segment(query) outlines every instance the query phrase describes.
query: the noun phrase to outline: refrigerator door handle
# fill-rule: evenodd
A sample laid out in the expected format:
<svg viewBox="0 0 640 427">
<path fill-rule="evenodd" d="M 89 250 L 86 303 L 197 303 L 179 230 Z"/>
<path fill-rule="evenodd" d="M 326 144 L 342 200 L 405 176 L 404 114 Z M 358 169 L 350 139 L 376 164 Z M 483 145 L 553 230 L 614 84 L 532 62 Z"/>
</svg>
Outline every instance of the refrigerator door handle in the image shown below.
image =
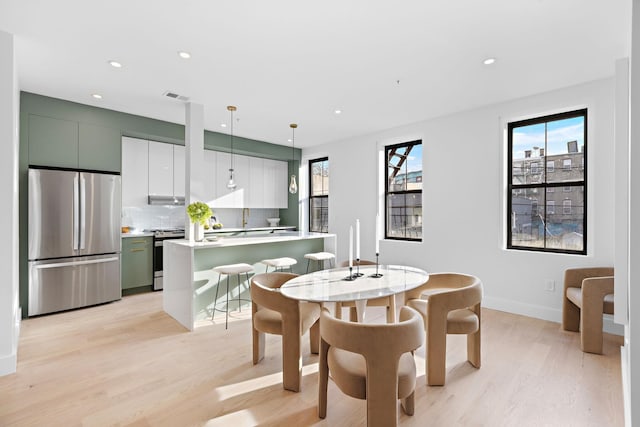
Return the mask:
<svg viewBox="0 0 640 427">
<path fill-rule="evenodd" d="M 81 250 L 85 250 L 85 244 L 86 216 L 86 180 L 82 175 L 80 178 L 80 243 L 79 245 Z"/>
<path fill-rule="evenodd" d="M 117 257 L 109 257 L 111 258 L 106 258 L 90 260 L 79 261 L 65 262 L 60 263 L 44 264 L 36 265 L 32 268 L 39 269 L 44 269 L 66 267 L 84 265 L 92 264 L 96 264 L 117 261 L 120 259 Z"/>
<path fill-rule="evenodd" d="M 79 248 L 79 194 L 78 175 L 77 177 L 77 173 L 73 181 L 73 249 L 77 251 Z"/>
</svg>

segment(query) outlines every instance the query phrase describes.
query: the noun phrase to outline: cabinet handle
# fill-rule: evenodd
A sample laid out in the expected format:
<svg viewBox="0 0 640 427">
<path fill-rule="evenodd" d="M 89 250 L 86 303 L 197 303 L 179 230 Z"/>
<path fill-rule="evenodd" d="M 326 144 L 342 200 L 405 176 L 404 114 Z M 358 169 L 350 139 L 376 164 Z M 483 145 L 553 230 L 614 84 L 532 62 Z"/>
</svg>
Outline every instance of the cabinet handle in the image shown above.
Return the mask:
<svg viewBox="0 0 640 427">
<path fill-rule="evenodd" d="M 146 241 L 144 240 L 135 240 L 131 242 L 132 244 L 139 243 L 146 243 Z"/>
<path fill-rule="evenodd" d="M 143 248 L 135 248 L 137 249 L 132 249 L 129 251 L 134 252 L 145 251 L 145 249 Z"/>
</svg>

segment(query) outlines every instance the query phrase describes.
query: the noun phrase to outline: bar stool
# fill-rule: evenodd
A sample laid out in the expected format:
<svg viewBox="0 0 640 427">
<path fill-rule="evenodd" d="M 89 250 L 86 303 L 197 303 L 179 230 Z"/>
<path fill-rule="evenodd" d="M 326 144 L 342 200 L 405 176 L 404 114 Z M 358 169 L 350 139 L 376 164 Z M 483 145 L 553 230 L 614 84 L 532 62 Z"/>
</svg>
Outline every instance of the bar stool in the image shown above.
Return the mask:
<svg viewBox="0 0 640 427">
<path fill-rule="evenodd" d="M 308 274 L 310 261 L 317 261 L 318 265 L 322 265 L 323 270 L 324 268 L 324 262 L 328 260 L 330 263 L 330 267 L 333 267 L 335 260 L 335 256 L 333 253 L 325 252 L 319 252 L 315 253 L 308 253 L 303 256 L 307 259 L 307 267 L 306 271 Z"/>
<path fill-rule="evenodd" d="M 213 268 L 213 271 L 218 273 L 218 284 L 216 288 L 216 295 L 214 301 L 214 305 L 212 317 L 212 321 L 216 311 L 226 312 L 225 327 L 226 330 L 228 326 L 228 317 L 229 309 L 228 305 L 229 301 L 230 286 L 231 276 L 237 275 L 238 295 L 238 308 L 241 312 L 241 301 L 251 301 L 240 297 L 241 292 L 240 285 L 240 274 L 245 273 L 247 282 L 250 280 L 248 274 L 253 271 L 253 267 L 251 265 L 244 263 L 239 263 L 237 264 L 223 265 Z M 224 310 L 217 308 L 217 300 L 221 277 L 223 274 L 228 276 L 227 280 L 226 299 L 226 304 Z"/>
<path fill-rule="evenodd" d="M 266 273 L 268 273 L 269 267 L 273 267 L 275 272 L 279 271 L 283 272 L 285 269 L 289 269 L 290 272 L 293 273 L 292 266 L 297 264 L 297 260 L 293 258 L 287 257 L 280 257 L 282 258 L 268 259 L 263 260 L 260 262 L 266 265 Z"/>
</svg>

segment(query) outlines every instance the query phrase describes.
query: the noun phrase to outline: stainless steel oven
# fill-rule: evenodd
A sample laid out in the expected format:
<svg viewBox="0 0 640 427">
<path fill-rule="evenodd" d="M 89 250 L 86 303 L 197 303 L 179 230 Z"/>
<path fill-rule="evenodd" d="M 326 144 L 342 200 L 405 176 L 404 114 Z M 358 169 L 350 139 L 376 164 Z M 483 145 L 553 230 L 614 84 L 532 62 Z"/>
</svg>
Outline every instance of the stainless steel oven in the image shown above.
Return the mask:
<svg viewBox="0 0 640 427">
<path fill-rule="evenodd" d="M 153 255 L 154 277 L 154 283 L 153 290 L 163 290 L 163 241 L 170 239 L 179 239 L 184 238 L 185 234 L 184 229 L 163 229 L 161 230 L 152 230 L 154 233 L 154 251 Z"/>
</svg>

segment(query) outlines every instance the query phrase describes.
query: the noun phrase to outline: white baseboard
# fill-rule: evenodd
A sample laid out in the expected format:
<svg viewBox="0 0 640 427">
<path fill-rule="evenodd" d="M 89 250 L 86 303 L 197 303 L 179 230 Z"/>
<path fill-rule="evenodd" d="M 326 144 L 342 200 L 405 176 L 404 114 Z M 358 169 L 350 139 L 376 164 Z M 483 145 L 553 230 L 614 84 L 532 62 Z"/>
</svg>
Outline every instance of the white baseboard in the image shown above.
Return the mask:
<svg viewBox="0 0 640 427">
<path fill-rule="evenodd" d="M 18 309 L 15 315 L 14 330 L 12 344 L 11 348 L 12 350 L 10 354 L 2 356 L 0 356 L 0 376 L 8 375 L 16 372 L 17 368 L 17 354 L 18 342 L 20 334 L 21 316 L 21 308 Z"/>
<path fill-rule="evenodd" d="M 621 367 L 622 383 L 624 408 L 625 420 L 625 426 L 631 426 L 631 405 L 630 401 L 629 366 L 629 357 L 628 353 L 629 345 L 625 343 L 621 348 Z"/>
<path fill-rule="evenodd" d="M 482 305 L 487 308 L 506 312 L 540 319 L 554 322 L 561 323 L 562 319 L 562 311 L 559 309 L 554 309 L 547 307 L 518 302 L 501 298 L 483 296 Z M 624 335 L 624 326 L 613 323 L 613 316 L 605 315 L 603 322 L 603 329 L 605 332 L 621 336 Z"/>
</svg>

